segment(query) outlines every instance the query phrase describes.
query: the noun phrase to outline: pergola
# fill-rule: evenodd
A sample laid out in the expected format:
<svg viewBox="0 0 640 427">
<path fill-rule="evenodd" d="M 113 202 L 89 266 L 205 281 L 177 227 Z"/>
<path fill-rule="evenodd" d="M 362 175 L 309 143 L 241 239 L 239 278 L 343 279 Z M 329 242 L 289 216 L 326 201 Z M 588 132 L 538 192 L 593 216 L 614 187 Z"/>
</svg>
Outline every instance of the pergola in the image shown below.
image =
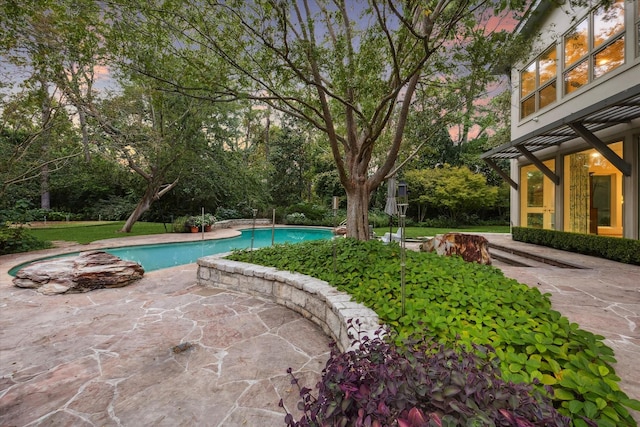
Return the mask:
<svg viewBox="0 0 640 427">
<path fill-rule="evenodd" d="M 636 85 L 610 97 L 557 120 L 547 125 L 542 126 L 527 134 L 482 154 L 481 158 L 516 190 L 519 185 L 495 163 L 496 160 L 517 158 L 523 156 L 533 163 L 546 176 L 558 186 L 560 182 L 560 177 L 547 167 L 534 153 L 580 137 L 595 149 L 622 173 L 626 176 L 631 176 L 633 166 L 620 157 L 595 135 L 596 132 L 621 124 L 628 123 L 635 119 L 640 117 L 640 85 Z"/>
</svg>

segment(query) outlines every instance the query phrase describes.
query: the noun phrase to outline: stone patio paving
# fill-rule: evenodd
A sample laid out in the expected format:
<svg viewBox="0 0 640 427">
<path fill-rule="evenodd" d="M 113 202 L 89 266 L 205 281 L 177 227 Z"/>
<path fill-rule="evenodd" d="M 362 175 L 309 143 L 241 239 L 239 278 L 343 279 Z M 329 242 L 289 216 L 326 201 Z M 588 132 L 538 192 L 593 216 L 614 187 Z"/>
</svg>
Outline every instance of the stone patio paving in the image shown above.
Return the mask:
<svg viewBox="0 0 640 427">
<path fill-rule="evenodd" d="M 260 426 L 283 425 L 284 413 L 277 405 L 281 397 L 292 410 L 296 407 L 298 392 L 285 372 L 288 367 L 300 372 L 305 385 L 314 385 L 328 357 L 328 338 L 319 328 L 295 313 L 270 302 L 242 294 L 200 287 L 195 283 L 196 265 L 189 265 L 148 273 L 140 282 L 125 288 L 94 291 L 86 294 L 43 296 L 31 290 L 14 288 L 7 268 L 32 258 L 34 254 L 0 256 L 0 426 L 66 425 L 71 426 Z M 535 268 L 500 266 L 506 275 L 550 293 L 554 308 L 585 329 L 605 336 L 618 361 L 615 367 L 623 389 L 630 397 L 640 399 L 640 327 L 640 267 L 514 242 L 506 235 L 485 235 L 489 239 L 581 265 L 584 269 Z M 113 245 L 114 240 L 62 249 L 57 251 L 88 250 Z M 136 244 L 155 243 L 167 238 L 163 235 L 137 239 Z M 226 237 L 238 232 L 220 229 L 219 234 L 211 233 L 207 238 Z M 176 353 L 171 349 L 182 342 L 190 342 L 192 347 Z M 200 239 L 196 236 L 178 235 L 179 239 Z M 634 411 L 633 416 L 640 422 L 640 414 Z"/>
<path fill-rule="evenodd" d="M 14 288 L 3 281 L 0 292 L 0 426 L 260 426 L 283 425 L 284 411 L 277 404 L 282 397 L 289 408 L 296 408 L 298 393 L 285 371 L 290 367 L 302 377 L 305 384 L 314 385 L 328 357 L 328 339 L 320 329 L 297 314 L 276 304 L 242 294 L 201 287 L 195 284 L 196 266 L 190 265 L 149 273 L 139 282 L 126 288 L 99 290 L 84 294 L 44 296 L 30 290 Z M 182 351 L 173 347 L 187 341 L 193 346 Z"/>
</svg>

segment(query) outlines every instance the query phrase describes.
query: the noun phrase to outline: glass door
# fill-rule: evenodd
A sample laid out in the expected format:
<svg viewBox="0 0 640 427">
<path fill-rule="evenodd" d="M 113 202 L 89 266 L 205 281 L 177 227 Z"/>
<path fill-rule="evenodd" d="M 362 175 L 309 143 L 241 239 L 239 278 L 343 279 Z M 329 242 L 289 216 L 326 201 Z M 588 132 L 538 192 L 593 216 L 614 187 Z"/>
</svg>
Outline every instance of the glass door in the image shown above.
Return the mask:
<svg viewBox="0 0 640 427">
<path fill-rule="evenodd" d="M 555 229 L 555 190 L 553 182 L 548 178 L 538 169 L 533 165 L 521 167 L 521 225 L 525 227 L 549 229 Z M 553 171 L 555 167 L 555 160 L 549 160 L 543 163 Z"/>
</svg>

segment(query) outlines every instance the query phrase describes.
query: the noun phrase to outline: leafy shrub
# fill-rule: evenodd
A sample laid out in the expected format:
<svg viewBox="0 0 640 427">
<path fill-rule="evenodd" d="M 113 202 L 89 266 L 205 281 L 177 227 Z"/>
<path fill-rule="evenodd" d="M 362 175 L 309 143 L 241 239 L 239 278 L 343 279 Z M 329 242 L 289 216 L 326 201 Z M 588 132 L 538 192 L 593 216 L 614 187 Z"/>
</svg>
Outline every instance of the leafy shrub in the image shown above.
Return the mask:
<svg viewBox="0 0 640 427">
<path fill-rule="evenodd" d="M 436 341 L 450 345 L 457 343 L 471 349 L 474 344 L 492 346 L 499 359 L 503 378 L 508 381 L 547 385 L 554 389 L 554 404 L 562 414 L 573 417 L 575 427 L 585 427 L 582 417 L 596 420 L 600 426 L 621 426 L 636 425 L 626 408 L 640 410 L 640 402 L 630 399 L 618 386 L 619 380 L 611 364 L 615 362 L 613 351 L 602 342 L 604 338 L 583 330 L 556 311 L 552 310 L 549 295 L 505 277 L 497 268 L 465 262 L 459 257 L 441 257 L 435 254 L 410 251 L 406 252 L 406 314 L 402 317 L 400 275 L 400 249 L 397 244 L 385 245 L 377 241 L 362 242 L 352 239 L 340 239 L 331 242 L 321 241 L 264 248 L 253 252 L 251 261 L 249 251 L 232 254 L 232 259 L 276 267 L 282 270 L 299 272 L 327 281 L 376 312 L 384 323 L 391 326 L 402 340 L 428 329 Z M 333 262 L 333 244 L 337 253 L 336 271 Z"/>
<path fill-rule="evenodd" d="M 172 225 L 172 231 L 178 233 L 190 232 L 191 231 L 187 229 L 187 225 L 189 218 L 189 216 L 182 216 L 175 218 Z"/>
<path fill-rule="evenodd" d="M 291 224 L 298 225 L 304 224 L 308 221 L 304 213 L 295 212 L 286 215 L 285 220 L 287 224 Z"/>
<path fill-rule="evenodd" d="M 129 197 L 125 197 L 114 195 L 106 199 L 100 200 L 87 211 L 88 218 L 110 221 L 114 221 L 125 220 L 132 213 L 136 206 L 136 202 L 131 200 Z"/>
<path fill-rule="evenodd" d="M 290 206 L 286 210 L 288 214 L 297 213 L 303 214 L 305 218 L 307 218 L 312 221 L 321 221 L 326 215 L 329 210 L 325 207 L 317 205 L 310 203 L 302 202 L 294 205 Z"/>
<path fill-rule="evenodd" d="M 52 247 L 50 242 L 40 240 L 31 234 L 27 228 L 23 227 L 9 227 L 3 224 L 0 228 L 0 255 L 31 251 L 33 250 L 44 249 Z"/>
<path fill-rule="evenodd" d="M 54 221 L 77 220 L 81 219 L 80 215 L 70 213 L 31 207 L 31 203 L 24 199 L 22 199 L 17 201 L 13 207 L 9 209 L 0 210 L 0 223 L 10 222 L 11 223 L 22 224 L 35 221 L 44 221 L 45 219 L 49 221 Z"/>
<path fill-rule="evenodd" d="M 389 225 L 390 219 L 389 215 L 381 211 L 369 211 L 369 223 L 373 225 L 375 229 L 376 228 L 388 227 Z M 395 227 L 398 225 L 398 219 L 395 215 L 392 220 Z"/>
<path fill-rule="evenodd" d="M 505 382 L 501 377 L 495 360 L 487 357 L 488 348 L 475 346 L 476 354 L 461 348 L 450 348 L 426 338 L 424 333 L 405 341 L 401 347 L 380 336 L 389 336 L 389 330 L 379 329 L 372 339 L 359 333 L 355 350 L 341 353 L 332 345 L 330 358 L 323 372 L 322 379 L 318 384 L 318 396 L 314 397 L 309 388 L 300 388 L 301 404 L 305 415 L 297 422 L 288 413 L 284 420 L 289 427 L 322 425 L 341 426 L 349 425 L 421 427 L 436 426 L 567 426 L 571 420 L 558 413 L 547 396 L 528 385 Z M 292 375 L 294 383 L 300 387 L 297 379 Z"/>
<path fill-rule="evenodd" d="M 546 246 L 558 249 L 599 257 L 629 264 L 640 265 L 640 240 L 603 236 L 582 234 L 540 229 L 520 227 L 513 227 L 512 232 L 513 239 L 519 241 Z"/>
<path fill-rule="evenodd" d="M 209 213 L 205 213 L 204 215 L 196 215 L 187 217 L 185 224 L 186 227 L 197 227 L 201 230 L 203 226 L 211 226 L 217 221 L 216 217 Z"/>
<path fill-rule="evenodd" d="M 221 221 L 223 220 L 236 219 L 243 218 L 243 217 L 239 211 L 235 209 L 230 208 L 218 207 L 215 214 L 216 218 Z"/>
</svg>

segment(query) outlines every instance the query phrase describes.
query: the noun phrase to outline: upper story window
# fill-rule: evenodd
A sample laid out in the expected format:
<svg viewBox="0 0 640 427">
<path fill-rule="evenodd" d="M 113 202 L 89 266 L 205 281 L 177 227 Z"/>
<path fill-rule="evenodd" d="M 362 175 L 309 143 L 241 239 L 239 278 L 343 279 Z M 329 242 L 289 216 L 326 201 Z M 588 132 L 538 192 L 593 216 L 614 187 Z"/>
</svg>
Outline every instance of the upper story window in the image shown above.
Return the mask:
<svg viewBox="0 0 640 427">
<path fill-rule="evenodd" d="M 564 94 L 569 94 L 592 81 L 615 69 L 624 63 L 625 59 L 624 22 L 625 5 L 623 0 L 617 0 L 607 8 L 603 7 L 598 8 L 593 11 L 564 36 L 564 60 L 563 64 Z"/>
<path fill-rule="evenodd" d="M 521 119 L 556 101 L 557 52 L 555 45 L 548 49 L 533 62 L 528 65 L 521 73 L 520 79 Z"/>
</svg>

